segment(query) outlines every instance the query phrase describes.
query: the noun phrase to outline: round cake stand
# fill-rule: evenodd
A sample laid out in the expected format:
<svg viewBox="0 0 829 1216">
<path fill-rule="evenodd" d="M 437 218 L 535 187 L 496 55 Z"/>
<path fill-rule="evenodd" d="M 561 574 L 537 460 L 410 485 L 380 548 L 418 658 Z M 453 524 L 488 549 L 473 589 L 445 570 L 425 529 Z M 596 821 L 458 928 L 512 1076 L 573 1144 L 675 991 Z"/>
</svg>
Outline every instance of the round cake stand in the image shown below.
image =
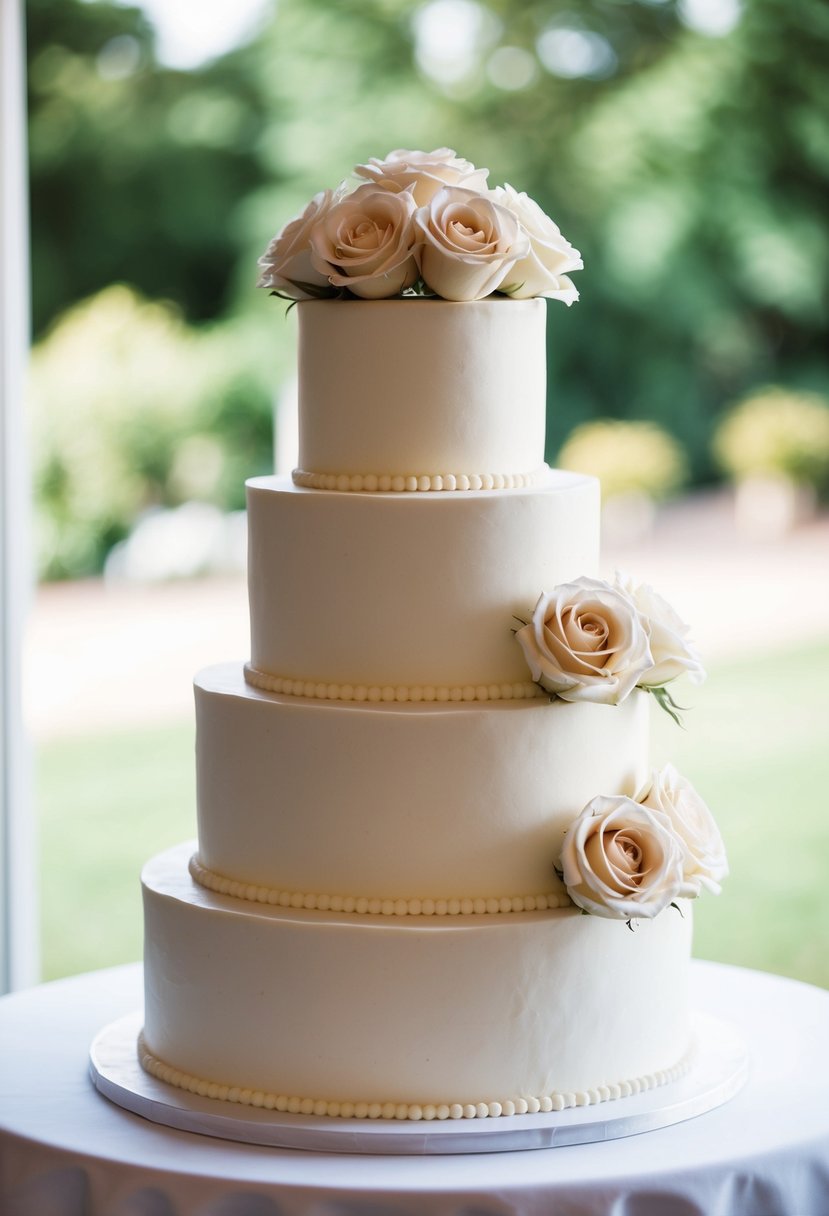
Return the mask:
<svg viewBox="0 0 829 1216">
<path fill-rule="evenodd" d="M 352 1119 L 295 1115 L 200 1097 L 157 1080 L 143 1071 L 138 1061 L 136 1043 L 143 1019 L 138 1011 L 106 1026 L 95 1038 L 90 1053 L 90 1072 L 96 1088 L 111 1101 L 158 1124 L 220 1138 L 267 1146 L 340 1153 L 416 1155 L 497 1152 L 589 1143 L 642 1133 L 693 1118 L 725 1103 L 741 1088 L 748 1074 L 748 1057 L 743 1041 L 731 1025 L 698 1013 L 694 1017 L 696 1052 L 690 1072 L 675 1082 L 619 1100 L 555 1112 L 482 1119 L 411 1121 Z"/>
</svg>

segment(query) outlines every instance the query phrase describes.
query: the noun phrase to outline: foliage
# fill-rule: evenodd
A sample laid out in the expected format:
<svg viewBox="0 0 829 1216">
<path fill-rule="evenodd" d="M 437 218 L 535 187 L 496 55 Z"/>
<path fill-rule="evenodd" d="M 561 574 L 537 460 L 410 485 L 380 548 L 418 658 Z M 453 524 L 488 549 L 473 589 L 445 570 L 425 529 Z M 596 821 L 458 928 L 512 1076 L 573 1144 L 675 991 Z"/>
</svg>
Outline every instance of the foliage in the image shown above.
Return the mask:
<svg viewBox="0 0 829 1216">
<path fill-rule="evenodd" d="M 139 513 L 155 504 L 172 505 L 196 497 L 228 507 L 242 506 L 244 473 L 268 471 L 256 463 L 270 433 L 270 404 L 263 377 L 258 381 L 250 351 L 221 330 L 197 332 L 185 326 L 172 306 L 143 300 L 125 286 L 115 285 L 69 311 L 33 354 L 30 391 L 35 459 L 35 491 L 39 507 L 39 566 L 46 578 L 88 574 L 98 569 L 109 547 L 124 535 Z"/>
<path fill-rule="evenodd" d="M 665 430 L 652 423 L 644 422 L 603 419 L 576 428 L 560 451 L 557 460 L 559 467 L 590 474 L 599 478 L 604 498 L 629 493 L 641 493 L 654 500 L 666 498 L 680 488 L 687 476 L 687 466 L 682 448 Z"/>
<path fill-rule="evenodd" d="M 28 0 L 34 329 L 38 336 L 67 307 L 119 280 L 151 299 L 172 299 L 189 325 L 233 321 L 234 338 L 253 358 L 258 386 L 267 324 L 267 356 L 281 375 L 289 368 L 293 335 L 275 304 L 253 290 L 255 260 L 275 231 L 321 186 L 336 184 L 357 163 L 395 147 L 449 146 L 535 197 L 581 250 L 586 264 L 578 307 L 550 312 L 548 455 L 557 451 L 575 425 L 605 417 L 656 422 L 683 444 L 696 482 L 718 475 L 710 438 L 727 404 L 770 382 L 797 391 L 829 392 L 826 334 L 829 311 L 829 233 L 822 217 L 829 179 L 829 72 L 829 9 L 823 0 L 745 0 L 734 28 L 716 37 L 694 29 L 680 0 L 653 2 L 473 0 L 429 0 L 415 7 L 398 0 L 279 0 L 257 38 L 193 72 L 172 71 L 156 62 L 153 32 L 139 10 L 105 0 Z M 248 473 L 270 458 L 271 440 L 261 421 L 261 397 L 236 378 L 231 412 L 254 455 Z M 468 23 L 466 42 L 452 50 L 451 23 L 460 13 Z M 242 470 L 241 454 L 224 453 L 227 462 Z"/>
<path fill-rule="evenodd" d="M 721 464 L 732 477 L 739 479 L 754 475 L 781 476 L 819 488 L 829 486 L 829 401 L 815 394 L 797 393 L 776 387 L 770 387 L 751 395 L 735 406 L 718 427 L 714 437 L 714 450 Z"/>
<path fill-rule="evenodd" d="M 33 328 L 37 335 L 65 308 L 115 281 L 127 281 L 147 296 L 174 300 L 192 321 L 210 320 L 227 311 L 231 304 L 234 266 L 245 251 L 243 210 L 247 197 L 265 178 L 257 148 L 265 126 L 264 100 L 232 54 L 194 74 L 167 70 L 156 62 L 153 31 L 139 8 L 80 0 L 27 0 L 27 16 L 33 294 Z"/>
</svg>

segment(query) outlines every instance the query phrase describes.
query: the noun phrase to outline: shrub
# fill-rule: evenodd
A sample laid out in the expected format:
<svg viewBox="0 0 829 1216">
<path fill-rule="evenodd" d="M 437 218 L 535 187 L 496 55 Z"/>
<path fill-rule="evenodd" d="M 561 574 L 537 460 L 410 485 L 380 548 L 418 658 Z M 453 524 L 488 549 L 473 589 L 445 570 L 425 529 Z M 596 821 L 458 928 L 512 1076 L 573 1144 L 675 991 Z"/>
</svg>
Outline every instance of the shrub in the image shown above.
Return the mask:
<svg viewBox="0 0 829 1216">
<path fill-rule="evenodd" d="M 201 331 L 188 327 L 171 305 L 146 301 L 125 286 L 114 285 L 69 311 L 33 352 L 30 382 L 36 511 L 40 573 L 45 578 L 77 577 L 99 572 L 110 547 L 125 536 L 138 515 L 155 505 L 174 506 L 193 497 L 227 509 L 241 506 L 244 484 L 237 465 L 241 456 L 248 474 L 268 471 L 271 460 L 271 403 L 266 374 L 259 375 L 244 341 L 231 341 L 225 327 Z"/>
<path fill-rule="evenodd" d="M 819 489 L 825 489 L 829 483 L 829 403 L 820 395 L 772 386 L 754 393 L 735 405 L 718 427 L 713 442 L 715 456 L 726 472 L 737 481 L 751 477 L 781 477 Z"/>
<path fill-rule="evenodd" d="M 651 422 L 603 419 L 581 425 L 573 431 L 559 453 L 558 464 L 562 468 L 594 475 L 600 479 L 604 498 L 633 493 L 643 494 L 653 500 L 662 500 L 678 490 L 687 479 L 688 471 L 684 452 L 679 443 L 662 428 Z"/>
</svg>

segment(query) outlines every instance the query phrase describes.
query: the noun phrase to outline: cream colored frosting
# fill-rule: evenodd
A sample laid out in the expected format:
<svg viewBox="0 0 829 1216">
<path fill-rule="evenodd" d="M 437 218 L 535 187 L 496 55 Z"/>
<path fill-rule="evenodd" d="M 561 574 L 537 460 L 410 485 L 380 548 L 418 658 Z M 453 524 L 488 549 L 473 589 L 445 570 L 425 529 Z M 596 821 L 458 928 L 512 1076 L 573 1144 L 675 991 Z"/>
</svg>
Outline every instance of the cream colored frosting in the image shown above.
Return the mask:
<svg viewBox="0 0 829 1216">
<path fill-rule="evenodd" d="M 523 488 L 543 479 L 548 468 L 545 464 L 537 472 L 522 474 L 462 473 L 391 475 L 387 473 L 341 474 L 315 473 L 296 468 L 291 476 L 295 484 L 309 488 L 346 492 L 390 492 L 401 493 L 482 490 Z"/>
<path fill-rule="evenodd" d="M 598 561 L 599 495 L 595 479 L 551 470 L 543 483 L 533 489 L 432 494 L 343 494 L 303 489 L 282 478 L 257 478 L 248 483 L 249 573 L 252 667 L 259 672 L 294 681 L 357 686 L 485 686 L 528 681 L 528 668 L 512 635 L 516 613 L 527 619 L 542 589 L 594 571 Z"/>
<path fill-rule="evenodd" d="M 374 301 L 303 301 L 296 306 L 299 319 L 299 466 L 308 473 L 413 475 L 474 474 L 528 474 L 543 462 L 546 400 L 545 330 L 546 304 L 541 298 L 523 301 L 495 299 L 458 303 L 430 298 Z"/>
<path fill-rule="evenodd" d="M 235 898 L 287 908 L 340 912 L 359 915 L 418 916 L 497 915 L 567 906 L 572 902 L 566 892 L 544 893 L 535 895 L 490 897 L 400 898 L 387 898 L 296 891 L 255 884 L 225 877 L 206 868 L 195 853 L 189 861 L 190 874 L 196 882 L 212 891 Z"/>
<path fill-rule="evenodd" d="M 388 900 L 521 897 L 562 891 L 553 871 L 566 829 L 589 799 L 606 790 L 633 795 L 647 777 L 649 697 L 638 690 L 621 706 L 571 705 L 559 701 L 428 704 L 343 704 L 270 695 L 247 686 L 238 663 L 208 668 L 196 678 L 199 862 L 215 874 L 244 884 L 296 893 Z"/>
<path fill-rule="evenodd" d="M 323 700 L 363 703 L 450 702 L 499 701 L 550 698 L 550 694 L 533 681 L 519 681 L 513 684 L 469 685 L 370 685 L 326 683 L 285 678 L 259 671 L 247 662 L 244 668 L 245 679 L 252 687 L 289 696 L 301 696 Z"/>
<path fill-rule="evenodd" d="M 493 917 L 421 918 L 357 917 L 249 904 L 213 893 L 194 883 L 186 870 L 192 847 L 186 844 L 156 858 L 145 867 L 145 1050 L 183 1075 L 245 1090 L 341 1103 L 478 1106 L 556 1094 L 586 1094 L 675 1067 L 690 1047 L 687 990 L 691 926 L 689 909 L 672 910 L 630 932 L 624 924 L 581 915 L 575 908 Z"/>
<path fill-rule="evenodd" d="M 644 1076 L 600 1086 L 588 1090 L 565 1092 L 555 1091 L 551 1094 L 477 1103 L 393 1103 L 316 1099 L 218 1083 L 186 1073 L 154 1056 L 148 1049 L 142 1032 L 139 1036 L 138 1053 L 142 1068 L 165 1083 L 211 1099 L 294 1114 L 347 1118 L 425 1121 L 507 1117 L 517 1115 L 556 1112 L 618 1099 L 665 1085 L 680 1078 L 690 1069 L 696 1053 L 694 1042 L 676 1066 L 666 1069 L 658 1069 Z"/>
<path fill-rule="evenodd" d="M 599 487 L 591 477 L 538 469 L 544 453 L 544 302 L 393 300 L 300 303 L 300 471 L 296 478 L 259 478 L 248 484 L 251 663 L 209 668 L 196 681 L 199 841 L 155 858 L 145 869 L 145 1029 L 139 1050 L 144 1067 L 165 1081 L 211 1097 L 308 1114 L 398 1118 L 492 1117 L 603 1101 L 674 1078 L 687 1058 L 690 915 L 669 909 L 630 932 L 623 923 L 580 915 L 554 873 L 565 832 L 583 806 L 598 794 L 634 794 L 647 776 L 648 697 L 636 691 L 620 706 L 551 702 L 539 695 L 512 630 L 529 618 L 541 592 L 597 570 Z"/>
</svg>

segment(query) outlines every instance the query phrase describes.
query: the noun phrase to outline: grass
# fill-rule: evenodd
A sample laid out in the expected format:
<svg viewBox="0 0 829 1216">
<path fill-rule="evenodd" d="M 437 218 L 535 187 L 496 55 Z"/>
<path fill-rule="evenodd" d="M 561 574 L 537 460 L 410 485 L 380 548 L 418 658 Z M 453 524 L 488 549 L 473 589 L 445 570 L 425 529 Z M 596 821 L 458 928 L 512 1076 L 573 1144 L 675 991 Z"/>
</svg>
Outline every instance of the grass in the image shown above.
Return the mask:
<svg viewBox="0 0 829 1216">
<path fill-rule="evenodd" d="M 195 834 L 194 726 L 175 725 L 61 740 L 40 747 L 36 760 L 37 796 L 40 814 L 42 972 L 45 980 L 141 958 L 142 926 L 139 876 L 142 865 L 153 853 Z"/>
<path fill-rule="evenodd" d="M 717 666 L 701 689 L 684 689 L 686 730 L 680 730 L 654 706 L 654 763 L 671 759 L 693 781 L 715 813 L 727 842 L 732 872 L 719 899 L 705 894 L 695 907 L 695 953 L 704 957 L 781 973 L 829 988 L 829 808 L 826 804 L 829 772 L 824 689 L 829 681 L 829 645 L 772 657 Z M 192 725 L 175 725 L 48 743 L 40 748 L 37 760 L 37 787 L 40 816 L 43 960 L 44 979 L 140 958 L 141 922 L 138 876 L 143 862 L 154 852 L 195 834 Z"/>
<path fill-rule="evenodd" d="M 829 756 L 825 681 L 829 676 L 829 646 L 823 645 L 759 661 L 754 660 L 718 666 L 701 688 L 692 690 L 694 705 L 685 716 L 686 730 L 678 730 L 664 714 L 655 725 L 654 760 L 671 759 L 694 783 L 714 811 L 726 841 L 732 871 L 719 898 L 702 896 L 695 908 L 695 953 L 700 956 L 784 974 L 829 988 L 829 804 Z"/>
</svg>

